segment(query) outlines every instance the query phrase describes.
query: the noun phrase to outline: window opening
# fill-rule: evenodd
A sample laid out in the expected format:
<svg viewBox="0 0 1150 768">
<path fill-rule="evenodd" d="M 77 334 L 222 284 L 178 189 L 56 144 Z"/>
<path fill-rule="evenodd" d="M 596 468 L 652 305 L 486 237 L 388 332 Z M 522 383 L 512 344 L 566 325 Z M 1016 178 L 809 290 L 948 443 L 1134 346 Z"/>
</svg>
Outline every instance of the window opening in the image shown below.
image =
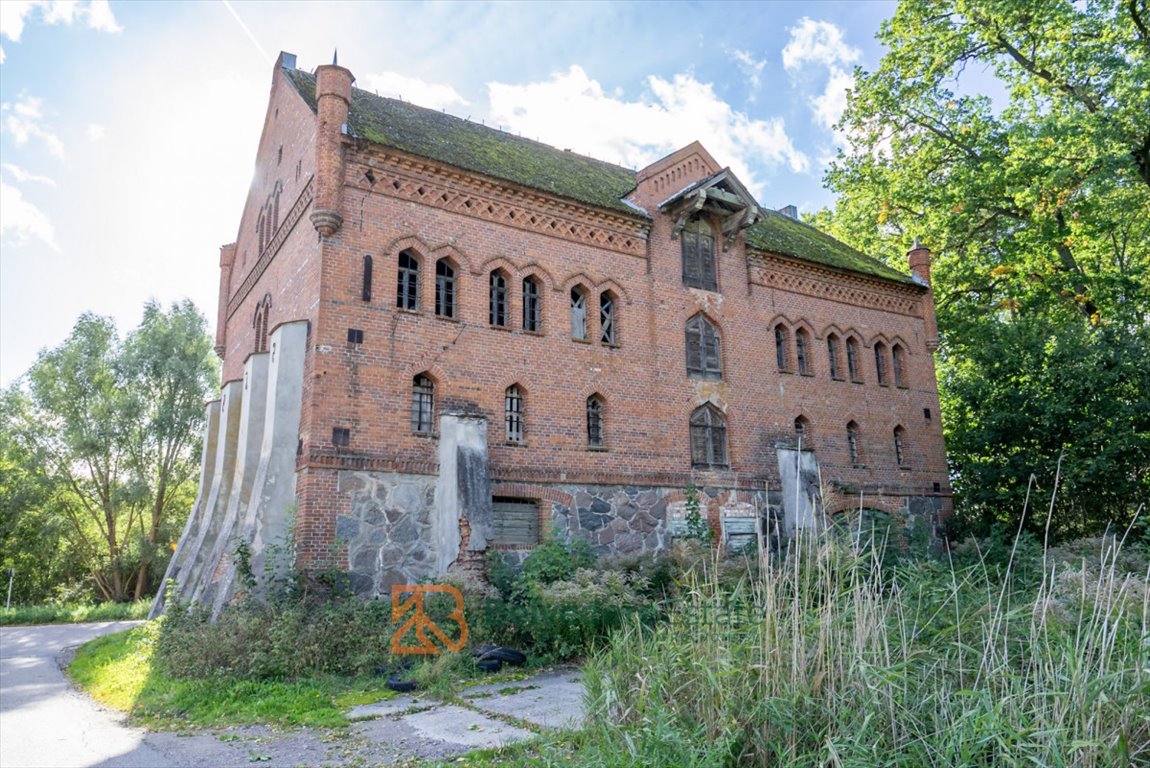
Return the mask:
<svg viewBox="0 0 1150 768">
<path fill-rule="evenodd" d="M 904 448 L 904 431 L 901 426 L 897 426 L 893 431 L 894 444 L 897 464 L 901 467 L 906 465 L 906 460 Z"/>
<path fill-rule="evenodd" d="M 522 442 L 524 434 L 524 424 L 523 401 L 522 393 L 518 386 L 512 385 L 505 392 L 505 439 L 512 442 Z"/>
<path fill-rule="evenodd" d="M 697 219 L 688 224 L 680 234 L 682 253 L 682 271 L 684 285 L 717 292 L 717 277 L 716 273 L 714 239 L 711 228 L 705 220 Z"/>
<path fill-rule="evenodd" d="M 725 418 L 719 411 L 707 405 L 696 409 L 690 418 L 691 447 L 692 465 L 698 467 L 725 467 L 727 462 Z"/>
<path fill-rule="evenodd" d="M 439 259 L 436 264 L 436 315 L 448 318 L 454 318 L 456 314 L 456 271 L 446 259 Z"/>
<path fill-rule="evenodd" d="M 877 383 L 884 386 L 888 384 L 887 375 L 885 345 L 881 342 L 876 342 L 874 346 L 874 351 Z"/>
<path fill-rule="evenodd" d="M 397 285 L 397 308 L 414 311 L 418 309 L 419 287 L 419 262 L 410 251 L 404 251 L 399 254 L 399 261 Z"/>
<path fill-rule="evenodd" d="M 605 292 L 600 295 L 600 340 L 601 344 L 614 345 L 616 342 L 615 307 L 615 300 L 609 292 Z"/>
<path fill-rule="evenodd" d="M 572 338 L 579 340 L 587 340 L 586 307 L 586 294 L 580 287 L 575 287 L 570 291 L 571 309 Z"/>
<path fill-rule="evenodd" d="M 332 442 L 335 447 L 348 447 L 350 443 L 350 429 L 348 428 L 334 427 L 332 433 Z"/>
<path fill-rule="evenodd" d="M 540 288 L 539 282 L 534 277 L 526 277 L 523 282 L 523 330 L 531 332 L 539 332 L 541 328 L 541 311 Z"/>
<path fill-rule="evenodd" d="M 784 371 L 788 369 L 787 360 L 788 356 L 786 346 L 786 330 L 781 323 L 775 326 L 774 331 L 776 351 L 776 363 L 779 370 Z"/>
<path fill-rule="evenodd" d="M 370 254 L 363 257 L 362 299 L 364 302 L 370 302 L 372 295 L 372 284 L 373 258 Z"/>
<path fill-rule="evenodd" d="M 832 333 L 827 339 L 829 367 L 831 378 L 837 380 L 842 380 L 842 375 L 839 364 L 838 349 L 838 337 Z"/>
<path fill-rule="evenodd" d="M 507 301 L 507 287 L 506 280 L 501 271 L 496 270 L 490 273 L 489 285 L 490 289 L 489 298 L 489 323 L 494 326 L 507 326 L 508 322 Z"/>
<path fill-rule="evenodd" d="M 687 321 L 685 333 L 687 368 L 689 377 L 713 380 L 721 379 L 722 374 L 720 340 L 715 326 L 703 315 L 696 315 Z"/>
<path fill-rule="evenodd" d="M 861 381 L 858 363 L 858 346 L 857 341 L 853 338 L 848 338 L 846 343 L 847 353 L 848 372 L 851 380 L 855 382 Z"/>
<path fill-rule="evenodd" d="M 795 333 L 795 343 L 798 372 L 803 375 L 810 374 L 810 369 L 807 351 L 808 347 L 806 330 L 800 329 Z"/>
<path fill-rule="evenodd" d="M 904 376 L 904 351 L 901 345 L 895 344 L 892 349 L 892 362 L 894 382 L 897 387 L 906 387 Z"/>
<path fill-rule="evenodd" d="M 431 435 L 433 428 L 434 386 L 433 381 L 423 373 L 413 378 L 413 392 L 411 418 L 412 431 L 418 434 Z"/>
<path fill-rule="evenodd" d="M 859 454 L 858 427 L 854 422 L 850 422 L 847 426 L 847 435 L 849 455 L 851 464 L 856 466 L 859 465 Z"/>
<path fill-rule="evenodd" d="M 603 444 L 603 402 L 598 396 L 593 395 L 587 399 L 587 437 L 588 445 L 594 447 L 601 447 Z"/>
<path fill-rule="evenodd" d="M 799 416 L 794 421 L 794 431 L 797 442 L 804 443 L 809 442 L 810 437 L 809 424 L 805 417 Z"/>
</svg>

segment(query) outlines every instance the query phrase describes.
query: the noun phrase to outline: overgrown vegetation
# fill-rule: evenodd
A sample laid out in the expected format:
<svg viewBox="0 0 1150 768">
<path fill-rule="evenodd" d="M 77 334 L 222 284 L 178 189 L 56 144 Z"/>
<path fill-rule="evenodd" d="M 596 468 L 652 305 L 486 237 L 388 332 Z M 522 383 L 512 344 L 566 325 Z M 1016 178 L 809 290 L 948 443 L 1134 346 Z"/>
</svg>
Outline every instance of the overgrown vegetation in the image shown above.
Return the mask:
<svg viewBox="0 0 1150 768">
<path fill-rule="evenodd" d="M 53 603 L 30 606 L 15 606 L 11 608 L 0 608 L 0 625 L 25 625 L 130 620 L 141 620 L 146 618 L 151 605 L 151 600 L 142 600 L 129 603 L 100 603 L 96 604 L 74 603 Z"/>
</svg>

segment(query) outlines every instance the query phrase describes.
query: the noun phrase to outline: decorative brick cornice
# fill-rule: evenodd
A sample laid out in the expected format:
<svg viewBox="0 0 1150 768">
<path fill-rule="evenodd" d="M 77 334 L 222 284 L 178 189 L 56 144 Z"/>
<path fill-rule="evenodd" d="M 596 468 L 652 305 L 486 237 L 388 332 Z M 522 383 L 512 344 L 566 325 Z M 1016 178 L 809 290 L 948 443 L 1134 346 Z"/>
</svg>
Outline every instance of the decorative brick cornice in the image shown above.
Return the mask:
<svg viewBox="0 0 1150 768">
<path fill-rule="evenodd" d="M 232 317 L 252 290 L 312 201 L 314 196 L 314 176 L 308 180 L 294 204 L 265 248 L 237 291 L 232 296 L 228 303 L 227 315 L 228 319 Z"/>
<path fill-rule="evenodd" d="M 762 286 L 879 310 L 917 317 L 921 315 L 920 307 L 925 290 L 915 285 L 883 281 L 852 273 L 840 272 L 811 263 L 748 249 L 748 260 L 752 283 Z"/>
<path fill-rule="evenodd" d="M 645 259 L 650 222 L 637 214 L 634 218 L 579 203 L 545 195 L 510 182 L 503 182 L 424 159 L 371 146 L 373 164 L 355 163 L 349 165 L 348 183 L 368 193 L 380 194 L 491 222 Z M 364 185 L 369 169 L 374 182 L 370 186 Z"/>
</svg>

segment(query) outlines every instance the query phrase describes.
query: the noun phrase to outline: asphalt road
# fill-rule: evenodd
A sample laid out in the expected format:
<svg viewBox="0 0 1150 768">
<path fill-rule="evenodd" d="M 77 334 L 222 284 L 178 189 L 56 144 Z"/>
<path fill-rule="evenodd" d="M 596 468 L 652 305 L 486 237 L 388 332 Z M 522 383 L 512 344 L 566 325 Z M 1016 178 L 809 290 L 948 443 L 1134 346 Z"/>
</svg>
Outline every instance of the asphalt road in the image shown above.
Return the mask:
<svg viewBox="0 0 1150 768">
<path fill-rule="evenodd" d="M 144 731 L 123 726 L 120 714 L 102 708 L 73 690 L 60 668 L 57 659 L 66 648 L 79 645 L 97 636 L 129 628 L 139 622 L 103 622 L 82 624 L 6 627 L 0 628 L 0 768 L 98 766 L 165 768 L 173 764 L 165 755 L 144 743 Z"/>
</svg>

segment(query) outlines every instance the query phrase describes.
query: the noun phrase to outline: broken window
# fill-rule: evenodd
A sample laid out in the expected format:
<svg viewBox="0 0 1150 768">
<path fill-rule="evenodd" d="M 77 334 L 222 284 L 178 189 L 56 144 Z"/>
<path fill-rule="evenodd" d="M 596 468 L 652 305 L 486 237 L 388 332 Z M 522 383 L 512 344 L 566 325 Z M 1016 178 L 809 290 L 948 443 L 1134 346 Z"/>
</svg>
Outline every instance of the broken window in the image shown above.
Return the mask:
<svg viewBox="0 0 1150 768">
<path fill-rule="evenodd" d="M 855 466 L 859 465 L 860 461 L 858 425 L 853 421 L 848 423 L 847 428 L 847 434 L 848 448 L 850 463 Z"/>
<path fill-rule="evenodd" d="M 842 380 L 842 374 L 839 363 L 839 338 L 834 334 L 830 334 L 827 339 L 828 355 L 829 370 L 831 378 L 837 380 Z"/>
<path fill-rule="evenodd" d="M 528 277 L 523 280 L 523 330 L 531 332 L 541 332 L 541 310 L 540 283 L 535 277 Z"/>
<path fill-rule="evenodd" d="M 412 431 L 418 434 L 430 435 L 433 430 L 434 390 L 434 382 L 425 374 L 419 374 L 413 378 L 413 389 L 411 419 Z"/>
<path fill-rule="evenodd" d="M 578 340 L 587 340 L 586 303 L 586 293 L 581 287 L 577 286 L 572 289 L 570 294 L 571 306 L 571 314 L 572 338 Z"/>
<path fill-rule="evenodd" d="M 893 435 L 895 452 L 897 465 L 901 467 L 907 466 L 906 457 L 904 446 L 904 429 L 900 426 L 896 426 L 893 431 Z"/>
<path fill-rule="evenodd" d="M 685 335 L 687 368 L 689 377 L 716 380 L 722 378 L 721 355 L 719 336 L 715 327 L 706 317 L 700 314 L 693 317 L 686 323 Z"/>
<path fill-rule="evenodd" d="M 397 308 L 414 311 L 418 309 L 419 289 L 419 262 L 411 252 L 405 250 L 399 254 L 399 262 L 397 284 Z"/>
<path fill-rule="evenodd" d="M 591 395 L 586 402 L 587 424 L 587 438 L 588 446 L 595 447 L 602 447 L 604 438 L 603 429 L 603 400 L 597 395 Z"/>
<path fill-rule="evenodd" d="M 507 441 L 520 442 L 524 439 L 524 417 L 522 392 L 517 385 L 512 385 L 505 390 L 505 436 Z"/>
<path fill-rule="evenodd" d="M 800 328 L 795 334 L 795 342 L 796 356 L 798 372 L 804 376 L 810 373 L 809 361 L 807 352 L 808 348 L 808 340 L 806 331 Z"/>
<path fill-rule="evenodd" d="M 691 448 L 692 465 L 696 467 L 727 467 L 726 432 L 725 416 L 711 405 L 704 405 L 694 411 L 690 418 Z"/>
<path fill-rule="evenodd" d="M 858 344 L 856 339 L 852 338 L 848 338 L 846 342 L 848 371 L 850 379 L 855 382 L 861 382 L 861 377 L 858 358 Z"/>
<path fill-rule="evenodd" d="M 616 342 L 616 303 L 614 298 L 610 292 L 603 292 L 600 296 L 600 343 L 613 346 Z"/>
<path fill-rule="evenodd" d="M 489 318 L 489 323 L 494 326 L 508 326 L 508 307 L 507 284 L 506 279 L 501 271 L 497 270 L 490 273 Z"/>
<path fill-rule="evenodd" d="M 456 315 L 456 273 L 454 268 L 447 259 L 443 258 L 437 261 L 436 266 L 436 315 L 453 319 Z"/>
<path fill-rule="evenodd" d="M 805 417 L 799 416 L 794 421 L 794 430 L 796 441 L 800 446 L 805 442 L 809 441 L 810 434 L 809 423 Z"/>
<path fill-rule="evenodd" d="M 904 351 L 901 345 L 895 344 L 892 348 L 892 362 L 894 382 L 897 387 L 906 387 L 906 382 L 904 376 L 905 367 L 904 364 Z"/>
<path fill-rule="evenodd" d="M 886 346 L 881 342 L 876 342 L 874 346 L 874 350 L 876 373 L 876 378 L 879 385 L 886 386 L 888 383 L 887 376 L 886 353 Z"/>
<path fill-rule="evenodd" d="M 715 257 L 714 237 L 710 226 L 705 220 L 696 219 L 684 227 L 680 235 L 682 251 L 682 272 L 684 285 L 717 292 L 717 279 Z"/>
<path fill-rule="evenodd" d="M 780 322 L 774 329 L 777 368 L 781 371 L 788 370 L 787 337 L 786 327 Z"/>
</svg>

